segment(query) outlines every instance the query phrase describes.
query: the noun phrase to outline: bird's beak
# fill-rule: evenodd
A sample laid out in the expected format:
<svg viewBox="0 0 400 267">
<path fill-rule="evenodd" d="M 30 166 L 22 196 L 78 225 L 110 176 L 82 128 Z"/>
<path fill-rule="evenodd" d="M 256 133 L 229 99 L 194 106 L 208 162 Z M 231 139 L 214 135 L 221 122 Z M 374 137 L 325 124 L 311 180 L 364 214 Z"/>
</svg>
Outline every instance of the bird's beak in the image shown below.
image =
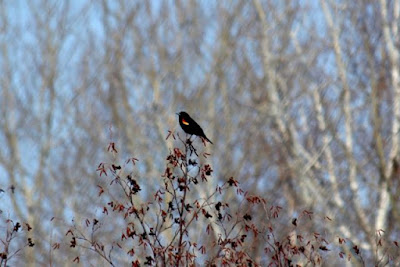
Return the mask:
<svg viewBox="0 0 400 267">
<path fill-rule="evenodd" d="M 175 114 L 179 116 L 180 114 L 181 113 L 177 113 Z"/>
</svg>

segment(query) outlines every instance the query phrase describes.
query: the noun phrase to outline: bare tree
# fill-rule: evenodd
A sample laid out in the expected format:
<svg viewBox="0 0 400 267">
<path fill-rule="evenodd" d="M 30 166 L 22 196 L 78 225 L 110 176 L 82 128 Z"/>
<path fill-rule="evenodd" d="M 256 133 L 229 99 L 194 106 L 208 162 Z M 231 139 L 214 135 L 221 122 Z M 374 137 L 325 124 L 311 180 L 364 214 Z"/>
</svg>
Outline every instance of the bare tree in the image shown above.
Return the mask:
<svg viewBox="0 0 400 267">
<path fill-rule="evenodd" d="M 82 224 L 85 218 L 105 218 L 96 187 L 109 184 L 95 173 L 96 165 L 105 160 L 107 143 L 115 142 L 122 158 L 130 156 L 140 159 L 135 174 L 147 188 L 140 193 L 141 200 L 151 200 L 161 181 L 166 156 L 178 142 L 166 137 L 169 130 L 183 138 L 185 134 L 179 129 L 175 113 L 186 109 L 198 121 L 215 145 L 204 147 L 203 152 L 210 153 L 215 178 L 193 193 L 193 197 L 206 199 L 219 184 L 233 176 L 247 192 L 264 196 L 271 204 L 283 206 L 285 213 L 278 228 L 282 236 L 300 234 L 300 230 L 287 223 L 309 210 L 318 218 L 305 226 L 305 231 L 325 232 L 332 237 L 332 247 L 337 246 L 348 255 L 353 254 L 352 263 L 366 261 L 383 265 L 399 255 L 379 240 L 392 240 L 398 233 L 399 146 L 400 104 L 399 63 L 399 1 L 314 2 L 261 0 L 224 2 L 180 1 L 141 2 L 142 1 L 84 1 L 78 4 L 43 1 L 28 2 L 0 1 L 0 113 L 0 188 L 5 190 L 0 207 L 4 221 L 8 216 L 32 224 L 35 247 L 23 251 L 16 261 L 57 265 L 74 259 L 67 247 L 54 251 L 54 244 L 63 239 L 69 226 Z M 109 220 L 112 226 L 104 228 L 104 240 L 115 240 L 115 231 L 125 222 Z M 261 264 L 269 263 L 264 253 L 264 239 L 251 251 Z M 241 198 L 228 192 L 219 200 L 241 208 Z M 105 262 L 88 251 L 80 259 L 96 266 Z M 252 219 L 267 227 L 264 214 L 256 213 Z M 334 262 L 341 262 L 335 250 Z M 362 250 L 355 254 L 354 246 Z M 339 244 L 342 237 L 348 242 Z M 202 240 L 202 232 L 196 236 Z"/>
</svg>

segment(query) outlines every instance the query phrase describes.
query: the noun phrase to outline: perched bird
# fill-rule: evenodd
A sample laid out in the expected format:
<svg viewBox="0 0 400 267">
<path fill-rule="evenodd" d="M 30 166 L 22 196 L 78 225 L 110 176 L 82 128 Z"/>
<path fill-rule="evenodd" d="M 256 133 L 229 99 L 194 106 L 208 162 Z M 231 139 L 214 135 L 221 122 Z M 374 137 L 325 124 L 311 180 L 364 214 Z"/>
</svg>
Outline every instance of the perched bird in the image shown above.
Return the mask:
<svg viewBox="0 0 400 267">
<path fill-rule="evenodd" d="M 208 139 L 204 133 L 204 132 L 200 126 L 189 116 L 189 114 L 183 111 L 179 113 L 175 113 L 179 116 L 179 121 L 180 125 L 184 132 L 188 134 L 193 135 L 199 136 L 203 138 L 212 144 L 211 140 Z"/>
</svg>

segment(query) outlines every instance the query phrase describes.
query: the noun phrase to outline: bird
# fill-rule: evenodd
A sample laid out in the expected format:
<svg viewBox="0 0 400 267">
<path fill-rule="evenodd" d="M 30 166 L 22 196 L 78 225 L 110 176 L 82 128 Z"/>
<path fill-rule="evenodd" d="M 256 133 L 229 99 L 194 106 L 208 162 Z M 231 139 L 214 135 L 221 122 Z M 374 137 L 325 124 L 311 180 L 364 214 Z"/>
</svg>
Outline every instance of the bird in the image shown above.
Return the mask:
<svg viewBox="0 0 400 267">
<path fill-rule="evenodd" d="M 203 130 L 196 121 L 191 118 L 187 112 L 183 111 L 176 113 L 179 117 L 179 123 L 184 132 L 191 135 L 195 135 L 203 138 L 212 144 L 213 144 L 211 140 L 207 138 Z"/>
</svg>

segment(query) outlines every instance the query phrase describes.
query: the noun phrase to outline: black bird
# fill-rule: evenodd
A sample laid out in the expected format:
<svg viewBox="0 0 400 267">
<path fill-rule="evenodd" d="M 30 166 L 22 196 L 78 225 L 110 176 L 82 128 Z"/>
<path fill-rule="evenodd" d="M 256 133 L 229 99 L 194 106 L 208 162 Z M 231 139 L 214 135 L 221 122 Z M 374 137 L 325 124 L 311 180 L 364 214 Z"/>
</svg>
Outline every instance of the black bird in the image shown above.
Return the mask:
<svg viewBox="0 0 400 267">
<path fill-rule="evenodd" d="M 193 135 L 199 136 L 203 138 L 212 144 L 211 140 L 208 139 L 204 133 L 204 132 L 200 126 L 189 116 L 189 114 L 183 111 L 175 114 L 179 115 L 179 121 L 180 125 L 184 132 L 188 134 Z"/>
</svg>

